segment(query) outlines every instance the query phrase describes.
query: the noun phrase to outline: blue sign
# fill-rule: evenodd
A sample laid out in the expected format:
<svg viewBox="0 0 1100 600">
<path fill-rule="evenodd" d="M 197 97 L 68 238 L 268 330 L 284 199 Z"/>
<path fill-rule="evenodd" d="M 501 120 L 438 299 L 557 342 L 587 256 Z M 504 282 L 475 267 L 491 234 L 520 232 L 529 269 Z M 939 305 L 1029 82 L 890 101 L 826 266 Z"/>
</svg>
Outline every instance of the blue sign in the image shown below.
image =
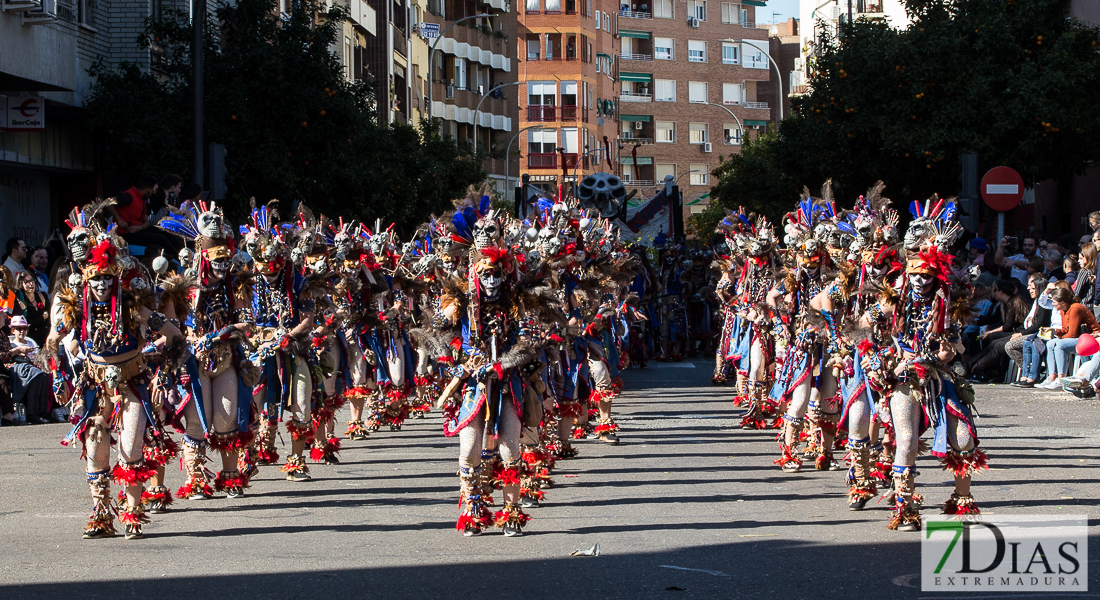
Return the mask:
<svg viewBox="0 0 1100 600">
<path fill-rule="evenodd" d="M 421 22 L 419 26 L 420 37 L 424 39 L 433 39 L 439 37 L 440 31 L 440 25 L 436 23 Z"/>
</svg>

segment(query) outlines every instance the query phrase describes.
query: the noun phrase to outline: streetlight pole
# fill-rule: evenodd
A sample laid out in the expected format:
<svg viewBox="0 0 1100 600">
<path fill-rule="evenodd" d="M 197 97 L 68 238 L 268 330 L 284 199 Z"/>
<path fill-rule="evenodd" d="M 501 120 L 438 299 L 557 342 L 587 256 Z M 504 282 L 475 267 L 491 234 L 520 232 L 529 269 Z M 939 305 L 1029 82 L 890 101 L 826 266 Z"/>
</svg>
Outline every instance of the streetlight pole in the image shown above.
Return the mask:
<svg viewBox="0 0 1100 600">
<path fill-rule="evenodd" d="M 191 44 L 192 58 L 192 126 L 193 133 L 192 158 L 192 181 L 206 190 L 204 172 L 204 110 L 203 101 L 204 97 L 203 86 L 203 51 L 204 23 L 206 16 L 206 0 L 193 0 L 192 17 L 192 30 L 193 36 Z"/>
<path fill-rule="evenodd" d="M 727 107 L 721 104 L 713 103 L 707 103 L 707 105 L 715 106 L 723 109 L 733 117 L 738 127 L 738 128 L 742 142 L 744 138 L 744 130 L 741 122 L 735 114 Z"/>
<path fill-rule="evenodd" d="M 532 125 L 521 129 L 514 134 L 507 145 L 506 154 L 505 186 L 507 186 L 510 178 L 510 149 L 513 143 L 520 134 L 524 131 L 541 126 L 542 125 Z"/>
<path fill-rule="evenodd" d="M 775 69 L 777 76 L 778 103 L 779 115 L 780 122 L 784 118 L 783 113 L 783 94 L 782 75 L 777 64 L 770 55 L 770 52 L 764 52 L 770 63 Z M 737 43 L 744 45 L 750 40 L 735 40 L 727 38 L 722 40 L 722 42 Z M 755 42 L 759 40 L 751 40 Z"/>
<path fill-rule="evenodd" d="M 476 155 L 477 150 L 478 140 L 477 132 L 479 120 L 480 105 L 491 95 L 491 93 L 504 87 L 515 85 L 520 85 L 523 81 L 517 81 L 515 82 L 501 84 L 487 91 L 479 101 L 475 109 L 474 120 L 473 138 L 474 140 L 474 150 Z"/>
<path fill-rule="evenodd" d="M 432 121 L 433 117 L 434 81 L 434 57 L 439 41 L 443 38 L 444 34 L 460 22 L 472 19 L 481 18 L 491 18 L 495 15 L 489 14 L 478 14 L 461 18 L 456 20 L 446 27 L 439 35 L 433 43 L 429 55 L 429 66 L 428 70 L 429 90 L 428 121 Z"/>
</svg>

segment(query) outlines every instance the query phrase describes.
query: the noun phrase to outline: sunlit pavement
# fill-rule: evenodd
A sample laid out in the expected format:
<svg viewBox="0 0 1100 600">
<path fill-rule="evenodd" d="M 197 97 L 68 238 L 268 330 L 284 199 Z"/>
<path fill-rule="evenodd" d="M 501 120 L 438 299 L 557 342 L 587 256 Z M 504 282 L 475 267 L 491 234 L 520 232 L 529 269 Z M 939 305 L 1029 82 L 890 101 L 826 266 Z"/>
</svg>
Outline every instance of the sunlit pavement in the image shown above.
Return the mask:
<svg viewBox="0 0 1100 600">
<path fill-rule="evenodd" d="M 919 593 L 919 534 L 887 531 L 888 503 L 872 501 L 862 513 L 847 510 L 843 471 L 784 474 L 771 461 L 778 456 L 773 432 L 742 431 L 730 400 L 733 388 L 710 385 L 710 361 L 700 360 L 625 372 L 626 390 L 615 406 L 623 442 L 615 447 L 593 440 L 578 441 L 579 458 L 558 463 L 552 489 L 520 539 L 494 532 L 466 539 L 453 530 L 457 514 L 456 439 L 443 438 L 438 414 L 409 422 L 402 432 L 380 431 L 361 443 L 345 440 L 340 466 L 311 465 L 314 481 L 291 484 L 273 467 L 264 468 L 244 499 L 177 500 L 170 514 L 154 515 L 143 540 L 80 539 L 90 505 L 79 452 L 58 445 L 68 428 L 62 425 L 0 428 L 0 451 L 4 474 L 0 482 L 0 598 L 303 598 L 369 597 L 466 598 L 731 598 L 944 597 Z M 1021 390 L 999 385 L 978 387 L 979 431 L 992 468 L 975 479 L 974 495 L 986 514 L 1089 513 L 1096 504 L 1100 458 L 1100 402 L 1071 399 L 1067 394 Z M 951 494 L 950 477 L 929 457 L 919 459 L 918 490 L 926 496 L 926 515 Z M 168 485 L 173 490 L 184 481 L 178 464 L 169 465 Z M 599 557 L 570 557 L 570 552 L 600 543 Z M 1090 528 L 1091 562 L 1100 562 L 1095 526 Z"/>
</svg>

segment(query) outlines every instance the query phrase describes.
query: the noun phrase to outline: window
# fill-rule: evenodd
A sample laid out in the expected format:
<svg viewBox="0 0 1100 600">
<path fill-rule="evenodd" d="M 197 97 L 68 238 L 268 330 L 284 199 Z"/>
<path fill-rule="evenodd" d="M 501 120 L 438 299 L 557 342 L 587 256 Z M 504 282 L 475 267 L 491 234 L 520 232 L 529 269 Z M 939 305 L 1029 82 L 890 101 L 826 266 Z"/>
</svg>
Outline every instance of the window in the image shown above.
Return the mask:
<svg viewBox="0 0 1100 600">
<path fill-rule="evenodd" d="M 696 18 L 701 21 L 706 21 L 706 0 L 688 0 L 687 5 L 688 15 Z"/>
<path fill-rule="evenodd" d="M 723 83 L 723 104 L 740 104 L 742 100 L 742 88 L 741 84 Z"/>
<path fill-rule="evenodd" d="M 724 2 L 722 5 L 722 23 L 732 24 L 736 24 L 740 23 L 740 5 L 732 3 Z"/>
<path fill-rule="evenodd" d="M 709 141 L 708 131 L 708 127 L 707 123 L 689 123 L 690 135 L 689 144 L 701 144 Z"/>
<path fill-rule="evenodd" d="M 540 10 L 540 0 L 526 0 L 526 13 L 538 13 Z"/>
<path fill-rule="evenodd" d="M 546 34 L 545 49 L 545 60 L 553 60 L 555 57 L 555 51 L 560 45 L 560 37 L 554 35 Z"/>
<path fill-rule="evenodd" d="M 578 129 L 574 127 L 575 128 L 564 128 L 561 130 L 562 134 L 562 146 L 567 154 L 578 154 Z"/>
<path fill-rule="evenodd" d="M 545 9 L 547 14 L 556 13 L 560 13 L 561 9 L 561 0 L 546 0 L 545 5 Z"/>
<path fill-rule="evenodd" d="M 676 175 L 676 167 L 675 163 L 655 163 L 655 176 L 657 182 L 663 182 L 667 177 L 671 177 L 674 182 Z"/>
<path fill-rule="evenodd" d="M 556 82 L 528 82 L 528 106 L 552 106 L 556 105 Z"/>
<path fill-rule="evenodd" d="M 456 88 L 460 90 L 464 90 L 467 89 L 466 64 L 466 60 L 461 58 L 454 58 L 454 76 Z"/>
<path fill-rule="evenodd" d="M 655 141 L 659 143 L 675 143 L 675 123 L 673 122 L 657 121 L 655 126 L 656 136 Z"/>
<path fill-rule="evenodd" d="M 658 37 L 654 39 L 654 58 L 657 60 L 674 60 L 674 40 L 671 38 L 664 38 Z"/>
<path fill-rule="evenodd" d="M 604 29 L 606 32 L 610 32 L 611 19 L 611 15 L 607 13 L 605 13 L 604 22 Z"/>
<path fill-rule="evenodd" d="M 94 11 L 94 4 L 93 0 L 79 0 L 77 4 L 79 13 L 79 23 L 86 26 L 91 27 L 95 26 Z"/>
<path fill-rule="evenodd" d="M 701 186 L 709 185 L 709 167 L 705 164 L 690 164 L 689 167 L 692 172 L 690 174 L 690 185 Z"/>
<path fill-rule="evenodd" d="M 540 41 L 537 37 L 527 39 L 527 60 L 532 61 L 540 60 Z"/>
<path fill-rule="evenodd" d="M 707 82 L 689 82 L 689 102 L 694 103 L 708 103 L 708 86 Z"/>
<path fill-rule="evenodd" d="M 673 0 L 654 0 L 653 5 L 653 12 L 652 16 L 656 18 L 674 18 Z"/>
<path fill-rule="evenodd" d="M 529 131 L 528 141 L 529 143 L 528 152 L 532 154 L 551 154 L 556 152 L 557 144 L 557 130 L 553 129 L 533 129 Z"/>
<path fill-rule="evenodd" d="M 635 179 L 634 174 L 634 166 L 631 164 L 624 164 L 621 166 L 622 172 L 622 180 L 625 182 L 631 182 Z"/>
<path fill-rule="evenodd" d="M 722 60 L 724 64 L 739 64 L 740 60 L 740 54 L 738 46 L 733 43 L 722 43 Z"/>
<path fill-rule="evenodd" d="M 676 102 L 676 80 L 660 79 L 655 79 L 655 93 L 654 100 L 664 102 Z"/>
<path fill-rule="evenodd" d="M 741 132 L 735 123 L 725 123 L 723 126 L 724 144 L 729 145 L 741 145 L 742 141 L 741 136 Z"/>
<path fill-rule="evenodd" d="M 688 40 L 688 58 L 689 62 L 706 62 L 706 44 L 704 41 Z"/>
<path fill-rule="evenodd" d="M 562 106 L 571 106 L 575 107 L 577 104 L 577 81 L 565 81 L 561 83 Z"/>
<path fill-rule="evenodd" d="M 348 80 L 352 78 L 352 71 L 353 61 L 352 46 L 350 37 L 345 36 L 344 41 L 344 66 L 345 76 Z"/>
<path fill-rule="evenodd" d="M 763 49 L 746 41 L 743 48 L 744 54 L 742 64 L 745 68 L 766 69 L 770 69 L 770 64 L 765 52 Z M 767 43 L 766 39 L 758 42 L 762 44 Z"/>
<path fill-rule="evenodd" d="M 597 10 L 595 12 L 595 27 L 598 31 L 601 27 L 601 11 Z"/>
</svg>

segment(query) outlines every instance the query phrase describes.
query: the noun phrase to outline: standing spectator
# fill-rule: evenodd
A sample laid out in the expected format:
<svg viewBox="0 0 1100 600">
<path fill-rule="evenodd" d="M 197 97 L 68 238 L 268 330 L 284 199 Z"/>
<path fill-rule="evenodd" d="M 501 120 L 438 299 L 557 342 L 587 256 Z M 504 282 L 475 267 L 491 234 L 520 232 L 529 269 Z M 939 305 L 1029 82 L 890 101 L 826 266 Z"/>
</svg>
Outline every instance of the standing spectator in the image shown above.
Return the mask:
<svg viewBox="0 0 1100 600">
<path fill-rule="evenodd" d="M 1005 256 L 1006 251 L 1014 251 L 1014 238 L 1005 235 L 995 252 L 994 263 L 999 266 L 1006 266 L 1011 268 L 1011 276 L 1019 280 L 1021 284 L 1026 284 L 1028 275 L 1027 270 L 1029 259 L 1036 254 L 1037 246 L 1037 239 L 1033 236 L 1024 237 L 1020 253 Z M 1007 250 L 1011 246 L 1013 250 Z"/>
<path fill-rule="evenodd" d="M 1043 261 L 1042 271 L 1046 273 L 1049 279 L 1060 280 L 1067 280 L 1067 276 L 1069 272 L 1064 269 L 1063 260 L 1063 254 L 1053 247 L 1049 247 L 1040 251 Z"/>
<path fill-rule="evenodd" d="M 134 187 L 125 191 L 116 198 L 116 205 L 106 207 L 114 219 L 121 235 L 128 243 L 143 246 L 153 246 L 170 251 L 175 256 L 183 246 L 181 242 L 154 228 L 148 218 L 147 209 L 147 198 L 157 190 L 157 181 L 150 175 L 141 175 Z"/>
<path fill-rule="evenodd" d="M 1097 246 L 1089 242 L 1083 245 L 1076 263 L 1076 274 L 1072 290 L 1077 297 L 1082 299 L 1082 303 L 1091 308 L 1093 301 L 1096 265 L 1098 253 Z"/>
<path fill-rule="evenodd" d="M 1088 223 L 1090 230 L 1095 231 L 1100 230 L 1100 211 L 1094 211 L 1088 215 Z"/>
<path fill-rule="evenodd" d="M 182 188 L 183 180 L 179 175 L 169 174 L 162 178 L 158 184 L 158 189 L 150 199 L 148 209 L 151 214 L 156 214 L 167 206 L 177 206 L 178 200 L 178 196 Z"/>
<path fill-rule="evenodd" d="M 14 277 L 25 269 L 22 263 L 27 258 L 27 247 L 23 239 L 12 237 L 6 242 L 6 258 L 3 264 Z"/>
<path fill-rule="evenodd" d="M 1059 378 L 1065 377 L 1069 371 L 1068 359 L 1073 350 L 1081 333 L 1095 334 L 1100 331 L 1100 326 L 1092 313 L 1081 304 L 1069 289 L 1060 287 L 1051 292 L 1051 298 L 1054 303 L 1054 309 L 1062 315 L 1060 327 L 1052 330 L 1053 338 L 1046 343 L 1048 375 L 1047 381 L 1035 387 L 1050 390 L 1061 389 Z"/>
<path fill-rule="evenodd" d="M 970 252 L 970 264 L 976 266 L 982 267 L 983 271 L 987 270 L 986 257 L 989 247 L 987 242 L 982 238 L 974 238 L 968 244 Z"/>
<path fill-rule="evenodd" d="M 28 324 L 30 338 L 40 345 L 44 344 L 49 331 L 50 322 L 49 313 L 49 300 L 47 295 L 37 290 L 37 282 L 33 274 L 29 271 L 25 271 L 17 277 L 15 314 L 23 317 Z"/>
<path fill-rule="evenodd" d="M 49 278 L 47 269 L 49 264 L 49 253 L 45 247 L 37 247 L 31 253 L 29 270 L 35 279 L 38 291 L 47 293 L 49 288 Z"/>
</svg>

